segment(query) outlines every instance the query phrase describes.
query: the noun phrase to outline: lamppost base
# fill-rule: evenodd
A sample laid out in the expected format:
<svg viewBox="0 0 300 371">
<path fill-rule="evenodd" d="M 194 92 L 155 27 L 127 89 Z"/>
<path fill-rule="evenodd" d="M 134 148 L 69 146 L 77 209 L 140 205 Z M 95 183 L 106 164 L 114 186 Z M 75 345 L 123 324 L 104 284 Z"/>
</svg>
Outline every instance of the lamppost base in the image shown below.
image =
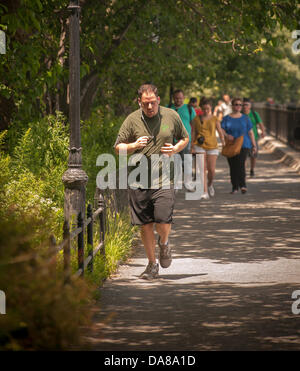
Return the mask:
<svg viewBox="0 0 300 371">
<path fill-rule="evenodd" d="M 78 167 L 69 167 L 67 171 L 62 175 L 62 180 L 65 186 L 65 195 L 64 214 L 65 220 L 69 221 L 71 227 L 77 222 L 77 217 L 80 212 L 84 220 L 85 214 L 85 191 L 88 177 L 85 171 Z"/>
</svg>

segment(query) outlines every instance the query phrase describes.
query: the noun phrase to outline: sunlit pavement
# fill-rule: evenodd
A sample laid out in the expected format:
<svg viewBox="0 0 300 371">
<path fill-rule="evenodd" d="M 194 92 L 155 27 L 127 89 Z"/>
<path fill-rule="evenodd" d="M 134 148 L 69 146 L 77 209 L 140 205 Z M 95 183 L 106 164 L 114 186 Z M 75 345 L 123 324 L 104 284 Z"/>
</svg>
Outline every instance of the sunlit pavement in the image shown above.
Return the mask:
<svg viewBox="0 0 300 371">
<path fill-rule="evenodd" d="M 142 246 L 136 249 L 134 257 L 119 269 L 118 273 L 101 288 L 102 296 L 96 309 L 93 327 L 84 338 L 84 348 L 109 351 L 124 350 L 263 350 L 300 350 L 300 314 L 292 313 L 292 293 L 300 287 L 300 177 L 294 169 L 286 166 L 268 150 L 261 150 L 254 178 L 247 178 L 248 194 L 231 195 L 227 162 L 221 155 L 218 160 L 215 184 L 216 196 L 206 201 L 185 201 L 185 194 L 183 190 L 177 193 L 173 230 L 170 239 L 173 251 L 173 263 L 169 269 L 160 269 L 160 278 L 152 282 L 144 281 L 138 278 L 147 263 Z"/>
</svg>

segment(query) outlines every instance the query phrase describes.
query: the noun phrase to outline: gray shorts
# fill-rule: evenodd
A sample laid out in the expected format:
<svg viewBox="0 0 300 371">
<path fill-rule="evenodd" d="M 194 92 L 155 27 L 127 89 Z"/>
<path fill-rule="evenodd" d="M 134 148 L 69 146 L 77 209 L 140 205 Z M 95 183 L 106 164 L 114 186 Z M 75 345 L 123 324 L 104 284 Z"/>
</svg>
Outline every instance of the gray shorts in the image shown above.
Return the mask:
<svg viewBox="0 0 300 371">
<path fill-rule="evenodd" d="M 128 191 L 129 203 L 131 215 L 131 221 L 132 225 L 143 225 L 151 223 L 159 223 L 172 224 L 172 219 L 173 211 L 174 207 L 175 197 L 174 187 L 168 189 L 133 189 L 129 188 Z"/>
</svg>

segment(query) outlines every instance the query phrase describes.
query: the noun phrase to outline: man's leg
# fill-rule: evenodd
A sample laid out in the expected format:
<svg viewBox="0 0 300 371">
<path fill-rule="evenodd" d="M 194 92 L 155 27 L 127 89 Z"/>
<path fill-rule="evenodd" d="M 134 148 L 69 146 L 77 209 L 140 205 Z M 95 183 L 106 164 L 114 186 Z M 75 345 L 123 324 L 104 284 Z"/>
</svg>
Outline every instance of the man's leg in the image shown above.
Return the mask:
<svg viewBox="0 0 300 371">
<path fill-rule="evenodd" d="M 250 157 L 250 176 L 254 176 L 254 171 L 256 164 L 256 157 Z"/>
<path fill-rule="evenodd" d="M 131 218 L 132 224 L 140 226 L 141 236 L 142 241 L 144 246 L 147 257 L 149 261 L 145 271 L 140 275 L 141 278 L 146 279 L 152 279 L 158 276 L 159 267 L 156 262 L 155 253 L 155 239 L 153 227 L 153 207 L 151 204 L 151 197 L 152 191 L 147 190 L 135 189 L 130 189 L 130 187 L 128 191 L 130 210 L 131 208 Z"/>
<path fill-rule="evenodd" d="M 159 261 L 162 268 L 168 268 L 172 262 L 171 249 L 168 239 L 169 234 L 171 229 L 172 218 L 175 198 L 174 189 L 172 188 L 170 189 L 159 189 L 155 192 L 153 196 L 154 214 L 154 219 L 156 223 L 156 230 L 159 235 L 158 244 L 160 248 L 159 257 Z"/>
<path fill-rule="evenodd" d="M 149 223 L 141 226 L 141 236 L 144 246 L 148 260 L 148 264 L 145 270 L 140 276 L 143 279 L 151 280 L 157 278 L 159 273 L 159 266 L 156 262 L 155 249 L 156 243 L 154 234 L 153 223 Z"/>
<path fill-rule="evenodd" d="M 160 243 L 164 245 L 165 243 L 166 245 L 168 241 L 168 237 L 170 233 L 171 229 L 171 224 L 160 223 L 156 223 L 156 230 L 160 237 Z"/>
<path fill-rule="evenodd" d="M 141 237 L 146 253 L 149 263 L 156 263 L 155 248 L 156 244 L 154 232 L 153 223 L 149 223 L 141 226 Z"/>
<path fill-rule="evenodd" d="M 167 268 L 171 265 L 172 259 L 171 249 L 168 238 L 171 228 L 171 224 L 163 223 L 161 224 L 157 223 L 156 225 L 156 229 L 159 235 L 158 244 L 160 248 L 159 257 L 159 261 L 162 268 Z"/>
</svg>

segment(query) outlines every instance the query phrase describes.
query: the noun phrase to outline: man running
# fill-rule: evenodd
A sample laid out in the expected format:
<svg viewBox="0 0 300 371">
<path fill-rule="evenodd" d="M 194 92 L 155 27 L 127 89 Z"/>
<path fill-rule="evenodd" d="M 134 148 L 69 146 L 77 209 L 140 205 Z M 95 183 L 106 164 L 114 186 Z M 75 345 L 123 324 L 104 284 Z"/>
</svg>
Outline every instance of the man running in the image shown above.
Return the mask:
<svg viewBox="0 0 300 371">
<path fill-rule="evenodd" d="M 153 172 L 151 168 L 151 155 L 163 155 L 171 156 L 183 150 L 187 145 L 189 141 L 189 136 L 179 116 L 174 110 L 160 106 L 160 98 L 156 87 L 151 84 L 143 84 L 138 91 L 138 101 L 140 108 L 129 115 L 123 123 L 119 131 L 115 146 L 116 153 L 121 155 L 123 151 L 129 154 L 137 153 L 144 155 L 148 161 L 148 173 L 150 176 Z M 168 268 L 172 262 L 171 250 L 169 242 L 174 204 L 174 173 L 170 172 L 170 185 L 169 189 L 165 189 L 160 181 L 154 183 L 158 185 L 154 188 L 148 182 L 146 187 L 129 187 L 128 192 L 132 224 L 137 225 L 141 227 L 141 237 L 146 253 L 148 260 L 148 264 L 145 271 L 141 274 L 141 278 L 148 279 L 158 278 L 159 266 L 156 260 L 155 248 L 156 244 L 154 232 L 154 225 L 159 236 L 158 240 L 158 244 L 160 248 L 159 261 L 162 268 Z M 177 141 L 176 145 L 173 145 L 175 138 Z"/>
</svg>

